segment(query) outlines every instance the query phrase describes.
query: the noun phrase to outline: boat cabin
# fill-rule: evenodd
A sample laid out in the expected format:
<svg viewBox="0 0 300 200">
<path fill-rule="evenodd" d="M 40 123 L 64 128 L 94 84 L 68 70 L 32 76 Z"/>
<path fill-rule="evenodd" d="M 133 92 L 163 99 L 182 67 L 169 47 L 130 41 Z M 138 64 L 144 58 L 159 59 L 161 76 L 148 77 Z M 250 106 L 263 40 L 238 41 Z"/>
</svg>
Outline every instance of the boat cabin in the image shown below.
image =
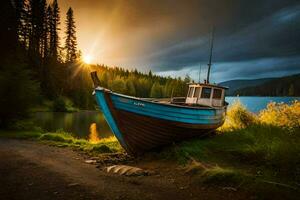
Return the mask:
<svg viewBox="0 0 300 200">
<path fill-rule="evenodd" d="M 229 88 L 211 84 L 197 83 L 192 83 L 194 84 L 189 84 L 189 87 L 187 95 L 185 102 L 187 104 L 194 105 L 198 105 L 214 107 L 221 107 L 225 105 L 225 90 Z"/>
</svg>

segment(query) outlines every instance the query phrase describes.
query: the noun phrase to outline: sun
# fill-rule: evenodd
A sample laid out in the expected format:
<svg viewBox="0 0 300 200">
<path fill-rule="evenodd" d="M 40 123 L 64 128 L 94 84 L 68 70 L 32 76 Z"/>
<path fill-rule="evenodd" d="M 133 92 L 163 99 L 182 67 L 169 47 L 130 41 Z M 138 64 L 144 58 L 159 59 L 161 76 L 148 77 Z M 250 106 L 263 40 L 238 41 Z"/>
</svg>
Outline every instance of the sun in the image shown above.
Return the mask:
<svg viewBox="0 0 300 200">
<path fill-rule="evenodd" d="M 87 64 L 91 64 L 91 63 L 93 59 L 94 58 L 90 55 L 84 55 L 83 58 L 83 62 Z"/>
</svg>

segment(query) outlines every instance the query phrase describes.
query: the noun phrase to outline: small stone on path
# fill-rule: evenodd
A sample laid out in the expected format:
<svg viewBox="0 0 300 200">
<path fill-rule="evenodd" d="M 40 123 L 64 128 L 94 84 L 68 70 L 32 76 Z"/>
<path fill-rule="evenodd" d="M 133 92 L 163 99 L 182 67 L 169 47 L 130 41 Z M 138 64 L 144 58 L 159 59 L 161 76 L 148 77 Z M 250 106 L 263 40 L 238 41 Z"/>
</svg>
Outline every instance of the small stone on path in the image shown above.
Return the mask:
<svg viewBox="0 0 300 200">
<path fill-rule="evenodd" d="M 94 160 L 90 160 L 92 159 L 88 160 L 85 160 L 85 163 L 90 164 L 94 164 L 98 161 Z"/>
<path fill-rule="evenodd" d="M 115 165 L 107 167 L 106 166 L 105 171 L 108 173 L 112 173 L 121 175 L 130 176 L 146 176 L 148 175 L 147 171 L 144 170 L 140 168 L 130 166 L 122 165 Z"/>
</svg>

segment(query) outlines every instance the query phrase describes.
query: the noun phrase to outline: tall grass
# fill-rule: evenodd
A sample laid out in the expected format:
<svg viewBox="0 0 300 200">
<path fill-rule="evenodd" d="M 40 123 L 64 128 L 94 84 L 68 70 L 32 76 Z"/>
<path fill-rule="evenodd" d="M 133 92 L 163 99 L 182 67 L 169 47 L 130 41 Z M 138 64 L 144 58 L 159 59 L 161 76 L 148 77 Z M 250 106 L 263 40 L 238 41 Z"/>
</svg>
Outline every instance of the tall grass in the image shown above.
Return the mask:
<svg viewBox="0 0 300 200">
<path fill-rule="evenodd" d="M 217 130 L 221 131 L 225 131 L 239 129 L 245 128 L 257 122 L 257 118 L 253 113 L 249 112 L 243 104 L 239 101 L 235 101 L 229 108 L 229 109 L 227 112 L 227 114 L 224 125 Z"/>
<path fill-rule="evenodd" d="M 236 101 L 229 107 L 224 125 L 218 129 L 221 133 L 224 132 L 230 131 L 247 128 L 247 127 L 255 125 L 266 125 L 279 127 L 285 129 L 285 131 L 294 132 L 299 132 L 300 126 L 300 102 L 296 100 L 292 104 L 288 105 L 288 104 L 272 102 L 268 104 L 266 108 L 256 115 L 248 111 L 245 107 L 240 101 Z"/>
<path fill-rule="evenodd" d="M 61 147 L 70 147 L 94 154 L 101 153 L 109 153 L 122 152 L 124 151 L 115 137 L 105 138 L 100 139 L 96 142 L 77 138 L 70 133 L 65 132 L 61 130 L 59 130 L 53 133 L 44 133 L 37 131 L 0 131 L 0 137 L 6 138 L 21 139 L 28 139 L 37 140 L 42 142 L 46 142 L 48 144 Z"/>
<path fill-rule="evenodd" d="M 255 175 L 261 176 L 267 179 L 273 179 L 300 184 L 300 141 L 299 127 L 300 113 L 300 103 L 296 101 L 292 105 L 270 103 L 267 108 L 257 115 L 251 113 L 238 101 L 230 107 L 227 114 L 227 118 L 223 126 L 218 130 L 219 135 L 214 138 L 193 140 L 181 143 L 175 150 L 175 155 L 180 162 L 187 163 L 189 160 L 194 159 L 201 162 L 210 163 L 214 165 L 225 166 L 225 171 L 229 168 L 231 173 L 233 169 L 239 170 L 242 169 Z"/>
<path fill-rule="evenodd" d="M 288 131 L 293 132 L 299 131 L 300 127 L 300 101 L 295 101 L 290 105 L 289 105 L 282 103 L 277 103 L 273 102 L 268 104 L 267 108 L 263 110 L 259 113 L 259 121 L 262 123 L 275 126 L 281 127 L 288 130 Z"/>
<path fill-rule="evenodd" d="M 46 141 L 58 146 L 65 146 L 74 147 L 81 150 L 92 153 L 107 153 L 122 152 L 123 150 L 116 138 L 114 137 L 99 139 L 97 142 L 93 141 L 92 142 L 84 139 L 79 139 L 73 136 L 72 134 L 60 131 L 59 131 L 55 133 L 47 133 L 41 134 L 41 135 L 38 139 L 41 141 Z"/>
</svg>

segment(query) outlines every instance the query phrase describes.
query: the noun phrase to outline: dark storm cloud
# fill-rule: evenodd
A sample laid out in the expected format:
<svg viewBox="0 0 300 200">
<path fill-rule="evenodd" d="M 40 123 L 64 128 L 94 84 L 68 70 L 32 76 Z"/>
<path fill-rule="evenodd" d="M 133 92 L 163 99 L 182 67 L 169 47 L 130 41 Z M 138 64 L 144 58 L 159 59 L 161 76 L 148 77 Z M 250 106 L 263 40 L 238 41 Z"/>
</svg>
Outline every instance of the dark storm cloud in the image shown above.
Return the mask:
<svg viewBox="0 0 300 200">
<path fill-rule="evenodd" d="M 215 39 L 214 58 L 214 62 L 223 62 L 244 61 L 262 58 L 295 56 L 296 55 L 300 55 L 300 5 L 284 8 L 274 13 L 248 25 L 227 35 L 217 34 Z M 207 62 L 209 50 L 209 34 L 198 38 L 180 43 L 156 52 L 148 57 L 152 60 L 158 61 L 156 66 L 158 71 L 167 70 L 169 65 L 174 69 L 181 69 L 182 67 Z"/>
<path fill-rule="evenodd" d="M 221 62 L 217 63 L 213 66 L 212 71 L 211 78 L 212 82 L 222 82 L 227 80 L 236 79 L 248 79 L 270 77 L 278 77 L 298 73 L 300 72 L 299 70 L 300 56 L 293 57 L 267 58 L 263 58 L 252 60 L 243 61 L 227 62 Z M 171 70 L 156 72 L 161 75 L 168 76 L 168 75 L 175 76 L 184 76 L 188 73 L 194 80 L 198 81 L 199 75 L 199 65 L 197 66 L 185 67 L 181 69 L 177 70 Z M 201 76 L 201 81 L 205 80 L 207 70 L 206 65 L 202 65 Z"/>
<path fill-rule="evenodd" d="M 64 11 L 69 6 L 73 6 L 77 22 L 79 43 L 84 52 L 91 49 L 89 43 L 93 43 L 92 52 L 97 59 L 96 62 L 127 67 L 137 67 L 141 70 L 149 70 L 149 66 L 154 72 L 166 75 L 183 75 L 188 72 L 195 77 L 200 64 L 206 64 L 209 56 L 209 41 L 211 28 L 214 24 L 216 30 L 213 60 L 214 64 L 212 75 L 216 79 L 230 79 L 244 77 L 253 78 L 263 76 L 276 76 L 300 72 L 300 5 L 299 0 L 164 0 L 157 1 L 151 0 L 87 0 L 83 1 L 61 0 Z"/>
<path fill-rule="evenodd" d="M 299 67 L 300 60 L 300 56 L 293 57 L 289 57 L 267 58 L 261 58 L 253 60 L 234 62 L 217 63 L 213 69 L 212 75 L 213 81 L 218 82 L 223 81 L 231 79 L 248 79 L 255 78 L 274 77 L 278 77 L 298 73 L 300 72 Z"/>
</svg>

